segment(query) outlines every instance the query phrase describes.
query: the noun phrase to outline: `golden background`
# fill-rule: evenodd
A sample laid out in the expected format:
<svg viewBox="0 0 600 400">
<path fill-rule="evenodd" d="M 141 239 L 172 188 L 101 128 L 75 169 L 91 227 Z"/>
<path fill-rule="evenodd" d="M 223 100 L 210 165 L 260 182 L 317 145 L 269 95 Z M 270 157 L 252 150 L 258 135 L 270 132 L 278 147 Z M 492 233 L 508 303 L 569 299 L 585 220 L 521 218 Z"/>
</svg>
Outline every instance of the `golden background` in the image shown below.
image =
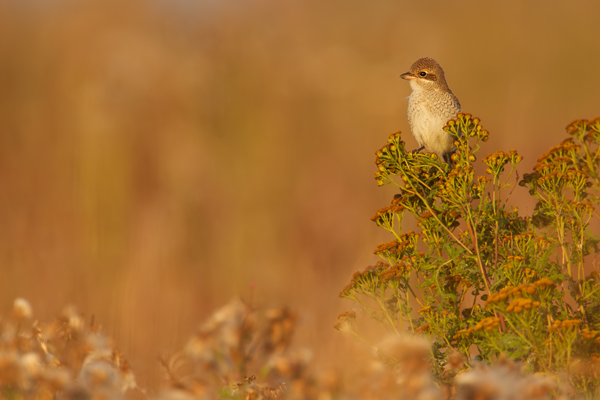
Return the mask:
<svg viewBox="0 0 600 400">
<path fill-rule="evenodd" d="M 336 315 L 354 304 L 336 297 L 353 272 L 377 261 L 371 250 L 388 237 L 369 218 L 395 194 L 392 187 L 376 188 L 374 153 L 393 131 L 402 130 L 409 149 L 416 146 L 405 120 L 409 85 L 398 77 L 419 57 L 432 56 L 444 67 L 448 83 L 466 111 L 480 117 L 491 135 L 479 155 L 515 148 L 525 157 L 518 170 L 523 175 L 540 155 L 565 137 L 564 127 L 572 120 L 600 115 L 600 33 L 594 19 L 600 12 L 599 1 L 422 2 L 337 0 L 140 1 L 7 1 L 0 2 L 0 316 L 9 313 L 14 297 L 28 298 L 38 319 L 52 319 L 65 304 L 73 304 L 104 327 L 130 361 L 141 386 L 154 386 L 161 372 L 155 357 L 163 351 L 178 350 L 210 312 L 238 294 L 258 307 L 289 305 L 301 314 L 298 341 L 312 348 L 324 365 L 342 348 L 340 333 L 333 330 Z M 511 199 L 528 215 L 534 204 L 520 187 Z"/>
</svg>

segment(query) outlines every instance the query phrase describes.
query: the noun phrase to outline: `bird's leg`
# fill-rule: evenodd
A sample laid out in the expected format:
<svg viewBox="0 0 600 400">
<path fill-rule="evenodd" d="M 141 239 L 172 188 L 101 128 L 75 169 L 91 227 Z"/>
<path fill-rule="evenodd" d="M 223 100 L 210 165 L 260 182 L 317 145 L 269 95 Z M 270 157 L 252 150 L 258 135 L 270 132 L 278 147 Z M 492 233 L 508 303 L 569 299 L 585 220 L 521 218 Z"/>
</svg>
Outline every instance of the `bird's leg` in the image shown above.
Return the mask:
<svg viewBox="0 0 600 400">
<path fill-rule="evenodd" d="M 420 147 L 419 148 L 412 151 L 413 155 L 414 154 L 418 153 L 426 147 L 422 146 Z"/>
<path fill-rule="evenodd" d="M 443 159 L 452 169 L 454 162 L 453 164 L 452 156 L 456 151 L 455 149 L 454 151 L 447 153 L 443 155 Z"/>
</svg>

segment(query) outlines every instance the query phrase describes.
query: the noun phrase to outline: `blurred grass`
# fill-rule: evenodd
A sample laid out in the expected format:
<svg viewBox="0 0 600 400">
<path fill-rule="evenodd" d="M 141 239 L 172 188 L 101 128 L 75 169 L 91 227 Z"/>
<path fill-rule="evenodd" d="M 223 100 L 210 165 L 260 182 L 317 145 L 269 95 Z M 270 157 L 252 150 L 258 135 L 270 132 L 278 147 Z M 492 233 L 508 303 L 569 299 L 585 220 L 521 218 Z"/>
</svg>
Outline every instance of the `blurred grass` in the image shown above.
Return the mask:
<svg viewBox="0 0 600 400">
<path fill-rule="evenodd" d="M 236 2 L 52 1 L 3 1 L 0 8 L 0 255 L 1 264 L 0 299 L 7 309 L 16 296 L 28 297 L 40 318 L 51 318 L 65 303 L 74 303 L 101 322 L 133 364 L 143 386 L 158 377 L 157 352 L 179 348 L 200 320 L 234 295 L 253 296 L 257 305 L 290 304 L 303 314 L 302 338 L 325 354 L 336 354 L 343 345 L 331 327 L 343 304 L 336 296 L 352 272 L 376 260 L 371 251 L 385 237 L 368 218 L 392 197 L 392 188 L 376 189 L 372 154 L 394 130 L 402 130 L 409 147 L 414 145 L 406 120 L 406 100 L 411 89 L 397 77 L 421 56 L 433 56 L 444 66 L 449 84 L 466 111 L 478 116 L 492 135 L 481 155 L 516 147 L 525 157 L 520 174 L 531 168 L 538 156 L 565 136 L 564 127 L 575 118 L 592 118 L 599 114 L 600 56 L 596 27 L 585 19 L 600 12 L 597 1 L 550 3 L 510 1 L 483 5 L 475 1 L 423 4 L 388 1 L 277 2 L 268 0 Z M 512 195 L 524 214 L 534 206 L 523 192 Z"/>
</svg>

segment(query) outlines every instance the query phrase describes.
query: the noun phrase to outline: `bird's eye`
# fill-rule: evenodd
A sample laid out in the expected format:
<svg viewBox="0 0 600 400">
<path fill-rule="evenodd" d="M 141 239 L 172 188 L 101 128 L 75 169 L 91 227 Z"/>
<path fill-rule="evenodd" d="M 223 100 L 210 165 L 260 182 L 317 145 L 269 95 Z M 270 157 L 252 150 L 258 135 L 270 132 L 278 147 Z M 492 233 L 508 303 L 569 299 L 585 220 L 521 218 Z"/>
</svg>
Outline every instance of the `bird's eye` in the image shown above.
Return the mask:
<svg viewBox="0 0 600 400">
<path fill-rule="evenodd" d="M 424 77 L 428 74 L 424 71 L 422 71 L 418 74 L 422 77 Z"/>
</svg>

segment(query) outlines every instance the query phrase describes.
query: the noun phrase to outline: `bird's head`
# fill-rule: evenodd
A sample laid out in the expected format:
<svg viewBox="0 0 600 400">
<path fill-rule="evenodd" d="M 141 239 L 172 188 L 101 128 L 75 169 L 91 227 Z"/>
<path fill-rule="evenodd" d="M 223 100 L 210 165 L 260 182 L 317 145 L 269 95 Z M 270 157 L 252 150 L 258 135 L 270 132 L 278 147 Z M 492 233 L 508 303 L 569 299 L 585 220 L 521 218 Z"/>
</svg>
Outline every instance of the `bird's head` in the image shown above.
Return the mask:
<svg viewBox="0 0 600 400">
<path fill-rule="evenodd" d="M 409 81 L 413 90 L 449 90 L 445 78 L 444 72 L 442 68 L 434 59 L 425 57 L 417 60 L 411 67 L 409 71 L 399 76 L 402 78 Z"/>
</svg>

